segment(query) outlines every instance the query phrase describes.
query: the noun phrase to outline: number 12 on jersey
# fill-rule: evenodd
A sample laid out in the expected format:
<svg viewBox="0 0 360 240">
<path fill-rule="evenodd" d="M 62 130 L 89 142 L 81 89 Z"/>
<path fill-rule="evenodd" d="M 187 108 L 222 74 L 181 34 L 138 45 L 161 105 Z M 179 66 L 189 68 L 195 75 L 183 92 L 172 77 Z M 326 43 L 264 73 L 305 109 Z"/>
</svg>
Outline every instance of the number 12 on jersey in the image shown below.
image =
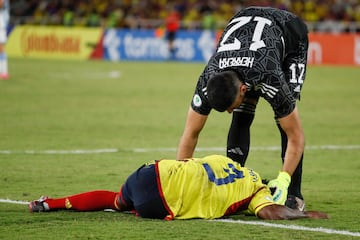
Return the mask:
<svg viewBox="0 0 360 240">
<path fill-rule="evenodd" d="M 271 25 L 272 23 L 269 19 L 261 17 L 243 16 L 244 17 L 239 17 L 232 20 L 228 25 L 229 26 L 233 24 L 234 24 L 225 34 L 221 42 L 220 41 L 220 46 L 217 51 L 217 52 L 228 51 L 239 50 L 241 47 L 241 42 L 236 38 L 233 39 L 235 40 L 231 43 L 226 43 L 226 42 L 231 35 L 236 31 L 248 23 L 255 20 L 256 24 L 252 38 L 252 42 L 249 48 L 249 50 L 253 51 L 257 51 L 258 49 L 266 46 L 263 40 L 261 40 L 262 33 L 266 25 Z"/>
</svg>

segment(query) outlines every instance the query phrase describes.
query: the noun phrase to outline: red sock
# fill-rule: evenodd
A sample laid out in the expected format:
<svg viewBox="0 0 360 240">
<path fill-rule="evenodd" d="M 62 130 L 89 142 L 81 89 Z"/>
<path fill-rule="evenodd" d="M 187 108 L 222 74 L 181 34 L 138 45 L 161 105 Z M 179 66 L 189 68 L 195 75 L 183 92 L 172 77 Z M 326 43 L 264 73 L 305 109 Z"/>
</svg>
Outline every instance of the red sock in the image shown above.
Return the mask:
<svg viewBox="0 0 360 240">
<path fill-rule="evenodd" d="M 101 190 L 86 192 L 70 196 L 62 198 L 55 198 L 53 199 L 49 198 L 46 202 L 51 210 L 70 209 L 80 211 L 94 211 L 108 209 L 112 209 L 117 210 L 115 203 L 118 192 L 107 191 Z"/>
</svg>

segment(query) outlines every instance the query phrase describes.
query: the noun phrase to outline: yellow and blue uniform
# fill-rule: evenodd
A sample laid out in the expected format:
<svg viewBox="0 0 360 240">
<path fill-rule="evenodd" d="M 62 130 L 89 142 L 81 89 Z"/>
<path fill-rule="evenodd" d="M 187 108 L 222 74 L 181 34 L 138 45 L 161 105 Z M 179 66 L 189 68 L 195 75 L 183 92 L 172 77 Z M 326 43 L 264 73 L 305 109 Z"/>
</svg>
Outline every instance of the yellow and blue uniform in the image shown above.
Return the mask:
<svg viewBox="0 0 360 240">
<path fill-rule="evenodd" d="M 143 166 L 130 176 L 120 191 L 120 196 L 122 203 L 127 206 L 131 206 L 143 217 L 153 217 L 154 212 L 162 214 L 155 217 L 169 219 L 190 219 L 195 218 L 212 219 L 234 214 L 246 210 L 250 213 L 255 214 L 261 209 L 266 206 L 274 204 L 270 191 L 261 181 L 260 175 L 248 168 L 241 167 L 241 165 L 224 156 L 216 155 L 212 155 L 202 158 L 197 158 L 180 161 L 162 159 Z M 157 179 L 155 184 L 154 176 Z M 144 174 L 148 176 L 143 178 Z M 155 211 L 150 214 L 149 211 Z"/>
<path fill-rule="evenodd" d="M 164 160 L 157 162 L 157 172 L 159 179 L 161 194 L 172 218 L 178 219 L 201 218 L 207 219 L 218 218 L 227 215 L 231 215 L 243 210 L 249 210 L 250 213 L 256 214 L 262 207 L 273 204 L 270 191 L 262 184 L 261 179 L 258 174 L 250 169 L 241 167 L 239 164 L 226 157 L 218 155 L 213 155 L 203 158 L 193 159 L 186 161 L 180 161 Z"/>
</svg>

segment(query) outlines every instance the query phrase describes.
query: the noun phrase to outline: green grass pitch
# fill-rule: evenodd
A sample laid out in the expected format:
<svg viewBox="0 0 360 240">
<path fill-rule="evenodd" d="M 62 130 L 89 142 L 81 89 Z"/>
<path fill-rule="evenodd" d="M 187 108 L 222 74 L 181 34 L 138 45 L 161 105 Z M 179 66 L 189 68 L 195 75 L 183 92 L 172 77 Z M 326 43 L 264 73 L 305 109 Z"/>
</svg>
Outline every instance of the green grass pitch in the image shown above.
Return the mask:
<svg viewBox="0 0 360 240">
<path fill-rule="evenodd" d="M 153 159 L 166 158 L 175 158 L 175 151 L 185 123 L 185 118 L 197 79 L 205 64 L 172 62 L 152 63 L 139 62 L 67 61 L 54 61 L 22 59 L 9 59 L 11 80 L 0 81 L 0 199 L 30 201 L 44 195 L 58 197 L 96 189 L 117 190 L 128 175 L 141 164 Z M 323 220 L 267 221 L 271 223 L 315 228 L 322 228 L 359 233 L 360 197 L 360 112 L 359 82 L 360 67 L 309 66 L 299 106 L 306 137 L 306 146 L 303 179 L 303 192 L 308 209 L 326 211 L 331 219 Z M 185 239 L 189 240 L 202 239 L 352 239 L 357 237 L 339 234 L 295 230 L 235 223 L 215 222 L 202 220 L 168 221 L 140 219 L 130 214 L 103 212 L 84 213 L 63 211 L 41 214 L 30 214 L 26 205 L 6 203 L 0 203 L 0 239 Z M 258 106 L 251 133 L 251 149 L 247 164 L 266 178 L 274 178 L 281 166 L 280 152 L 267 147 L 280 146 L 279 138 L 270 106 L 263 99 Z M 200 137 L 196 156 L 201 157 L 210 154 L 224 154 L 227 131 L 231 118 L 230 114 L 212 112 L 207 124 Z M 254 217 L 239 215 L 230 219 L 248 221 L 259 221 Z M 91 152 L 99 149 L 109 149 L 106 153 Z"/>
</svg>

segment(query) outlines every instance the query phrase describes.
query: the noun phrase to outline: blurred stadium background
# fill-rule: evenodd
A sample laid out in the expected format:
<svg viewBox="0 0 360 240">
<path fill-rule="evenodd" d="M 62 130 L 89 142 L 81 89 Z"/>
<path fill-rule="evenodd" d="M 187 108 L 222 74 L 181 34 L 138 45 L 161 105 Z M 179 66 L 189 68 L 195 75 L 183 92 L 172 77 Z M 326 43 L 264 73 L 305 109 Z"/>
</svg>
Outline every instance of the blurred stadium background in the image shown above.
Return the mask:
<svg viewBox="0 0 360 240">
<path fill-rule="evenodd" d="M 162 0 L 158 1 L 152 0 L 81 0 L 77 1 L 65 0 L 12 0 L 11 7 L 12 24 L 62 25 L 69 26 L 81 26 L 98 27 L 96 26 L 127 28 L 155 28 L 162 25 L 161 19 L 164 19 L 170 7 L 174 7 L 179 13 L 181 17 L 181 27 L 185 29 L 211 29 L 222 28 L 233 14 L 240 9 L 249 6 L 270 6 L 290 11 L 298 15 L 308 23 L 310 29 L 316 31 L 345 32 L 360 32 L 360 0 L 297 0 L 293 1 L 285 0 L 254 0 L 250 1 L 244 0 L 189 0 L 191 1 L 177 0 L 170 1 Z"/>
<path fill-rule="evenodd" d="M 151 0 L 138 1 L 132 0 L 82 0 L 78 1 L 62 0 L 46 0 L 36 1 L 12 0 L 11 5 L 11 17 L 9 29 L 9 41 L 6 48 L 9 57 L 23 57 L 49 59 L 90 59 L 94 58 L 115 61 L 127 60 L 146 61 L 157 61 L 172 60 L 205 62 L 212 55 L 217 40 L 228 20 L 240 9 L 249 6 L 270 6 L 290 11 L 301 17 L 308 24 L 310 41 L 309 50 L 309 64 L 317 64 L 360 65 L 360 0 L 298 0 L 294 1 L 282 0 L 268 0 L 248 1 L 222 0 L 218 1 L 192 0 L 157 1 Z M 166 23 L 169 16 L 175 12 L 177 17 L 176 23 L 179 27 L 176 37 L 174 52 L 170 51 L 166 36 L 167 30 Z"/>
</svg>

